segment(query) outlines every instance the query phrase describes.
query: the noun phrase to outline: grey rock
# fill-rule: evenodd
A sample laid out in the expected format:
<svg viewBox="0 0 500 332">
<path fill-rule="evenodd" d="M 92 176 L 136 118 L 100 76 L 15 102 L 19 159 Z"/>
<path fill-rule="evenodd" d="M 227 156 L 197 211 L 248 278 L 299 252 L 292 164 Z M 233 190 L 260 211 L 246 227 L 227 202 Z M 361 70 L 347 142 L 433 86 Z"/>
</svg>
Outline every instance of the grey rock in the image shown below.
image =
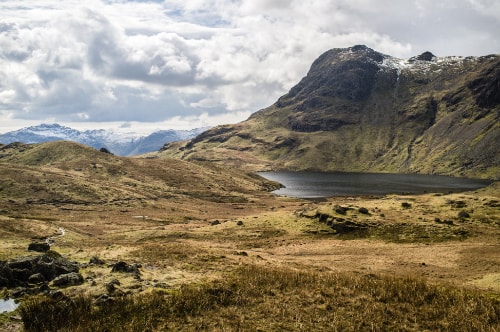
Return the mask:
<svg viewBox="0 0 500 332">
<path fill-rule="evenodd" d="M 56 252 L 52 251 L 49 251 L 44 254 L 37 256 L 23 257 L 8 261 L 0 261 L 0 287 L 14 288 L 19 286 L 24 287 L 26 286 L 34 281 L 50 281 L 61 275 L 80 271 L 77 263 L 66 259 Z"/>
<path fill-rule="evenodd" d="M 33 284 L 37 284 L 45 282 L 45 280 L 44 276 L 40 273 L 36 273 L 32 275 L 28 278 L 28 283 Z"/>
<path fill-rule="evenodd" d="M 54 286 L 62 287 L 78 285 L 83 284 L 84 280 L 81 274 L 76 272 L 70 272 L 72 273 L 64 274 L 60 275 L 53 280 L 52 282 Z"/>
</svg>

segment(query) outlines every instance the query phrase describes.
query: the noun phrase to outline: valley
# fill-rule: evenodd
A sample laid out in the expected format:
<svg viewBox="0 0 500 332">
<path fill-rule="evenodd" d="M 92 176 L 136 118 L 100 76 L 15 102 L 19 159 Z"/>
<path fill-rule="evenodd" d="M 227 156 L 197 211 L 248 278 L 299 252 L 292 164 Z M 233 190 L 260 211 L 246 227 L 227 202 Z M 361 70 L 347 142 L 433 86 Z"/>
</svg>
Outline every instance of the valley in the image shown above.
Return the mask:
<svg viewBox="0 0 500 332">
<path fill-rule="evenodd" d="M 115 157 L 74 143 L 59 142 L 28 146 L 20 145 L 3 150 L 1 169 L 0 211 L 1 261 L 36 255 L 26 250 L 30 243 L 53 237 L 51 249 L 69 260 L 77 263 L 84 282 L 79 285 L 60 287 L 47 283 L 49 290 L 37 291 L 41 284 L 30 284 L 24 290 L 3 288 L 3 296 L 21 296 L 21 303 L 34 304 L 30 298 L 39 299 L 38 294 L 62 293 L 72 299 L 84 295 L 100 307 L 124 299 L 159 294 L 174 294 L 188 285 L 205 285 L 230 278 L 243 268 L 286 272 L 309 273 L 321 278 L 339 274 L 354 278 L 373 275 L 382 278 L 419 278 L 429 284 L 469 290 L 497 300 L 500 293 L 499 270 L 500 235 L 499 186 L 496 182 L 485 188 L 463 193 L 410 195 L 349 196 L 310 200 L 276 196 L 269 191 L 279 188 L 278 184 L 248 173 L 212 164 L 169 160 Z M 111 272 L 118 262 L 137 267 L 136 272 Z M 198 329 L 200 314 L 184 326 L 185 330 Z M 22 326 L 8 319 L 2 323 L 5 329 L 17 330 Z M 42 161 L 38 155 L 50 156 L 46 149 L 64 151 Z M 276 322 L 260 317 L 262 328 L 273 326 Z M 179 327 L 157 317 L 157 326 Z M 240 323 L 251 331 L 253 325 L 241 315 Z M 221 317 L 222 322 L 236 331 L 236 327 Z M 495 317 L 493 327 L 500 323 Z"/>
<path fill-rule="evenodd" d="M 314 62 L 308 75 L 272 106 L 257 112 L 241 123 L 214 127 L 189 140 L 166 143 L 161 150 L 134 157 L 122 157 L 78 143 L 60 140 L 34 144 L 14 142 L 0 147 L 0 297 L 20 301 L 17 310 L 0 314 L 1 331 L 447 331 L 500 331 L 500 252 L 499 93 L 499 56 L 437 58 L 430 51 L 409 59 L 398 59 L 361 45 L 327 51 Z M 306 199 L 273 194 L 283 184 L 263 178 L 257 172 L 279 170 L 443 175 L 483 179 L 485 185 L 462 191 L 429 189 L 418 195 L 401 189 L 398 194 L 372 192 Z"/>
</svg>

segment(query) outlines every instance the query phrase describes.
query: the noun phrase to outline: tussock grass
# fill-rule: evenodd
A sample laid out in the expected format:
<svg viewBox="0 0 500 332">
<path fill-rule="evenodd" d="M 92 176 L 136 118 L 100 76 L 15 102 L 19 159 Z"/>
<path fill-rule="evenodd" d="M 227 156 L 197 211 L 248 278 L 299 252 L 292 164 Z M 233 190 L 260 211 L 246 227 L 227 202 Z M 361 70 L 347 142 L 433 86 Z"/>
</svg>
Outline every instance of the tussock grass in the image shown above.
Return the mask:
<svg viewBox="0 0 500 332">
<path fill-rule="evenodd" d="M 500 301 L 493 299 L 471 290 L 445 285 L 434 285 L 421 278 L 374 275 L 363 275 L 351 273 L 307 272 L 283 268 L 271 268 L 251 265 L 239 268 L 225 278 L 217 281 L 186 285 L 173 292 L 156 291 L 151 293 L 119 298 L 105 305 L 95 306 L 90 296 L 78 297 L 72 300 L 64 297 L 59 299 L 35 297 L 22 304 L 20 312 L 26 331 L 145 331 L 178 330 L 191 331 L 199 330 L 216 331 L 322 331 L 376 331 L 387 330 L 410 331 L 434 330 L 447 331 L 496 331 L 500 329 Z"/>
</svg>

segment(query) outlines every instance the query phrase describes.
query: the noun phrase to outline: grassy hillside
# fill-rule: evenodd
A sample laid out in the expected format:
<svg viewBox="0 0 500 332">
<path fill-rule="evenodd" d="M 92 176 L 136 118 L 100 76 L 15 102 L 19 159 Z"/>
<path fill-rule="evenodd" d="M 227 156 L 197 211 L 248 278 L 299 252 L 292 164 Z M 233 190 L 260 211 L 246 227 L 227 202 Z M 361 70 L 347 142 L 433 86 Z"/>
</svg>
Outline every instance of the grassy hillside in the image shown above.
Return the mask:
<svg viewBox="0 0 500 332">
<path fill-rule="evenodd" d="M 61 141 L 30 145 L 20 144 L 9 145 L 0 149 L 0 167 L 1 171 L 0 197 L 12 199 L 25 199 L 32 203 L 94 203 L 107 204 L 119 202 L 125 205 L 138 205 L 143 200 L 156 198 L 199 199 L 210 201 L 246 201 L 245 194 L 272 188 L 277 185 L 257 176 L 211 164 L 194 163 L 177 160 L 136 159 L 119 157 L 90 148 L 76 143 Z"/>
<path fill-rule="evenodd" d="M 498 93 L 498 83 L 500 79 L 500 56 L 488 56 L 477 58 L 443 58 L 431 61 L 414 60 L 403 65 L 396 60 L 364 47 L 331 50 L 316 60 L 307 76 L 273 105 L 252 115 L 247 121 L 234 125 L 221 126 L 208 131 L 187 142 L 167 144 L 159 155 L 190 160 L 206 160 L 232 164 L 254 170 L 275 169 L 335 171 L 362 171 L 440 174 L 498 179 L 500 175 L 500 158 L 497 147 L 500 143 L 500 97 Z"/>
</svg>

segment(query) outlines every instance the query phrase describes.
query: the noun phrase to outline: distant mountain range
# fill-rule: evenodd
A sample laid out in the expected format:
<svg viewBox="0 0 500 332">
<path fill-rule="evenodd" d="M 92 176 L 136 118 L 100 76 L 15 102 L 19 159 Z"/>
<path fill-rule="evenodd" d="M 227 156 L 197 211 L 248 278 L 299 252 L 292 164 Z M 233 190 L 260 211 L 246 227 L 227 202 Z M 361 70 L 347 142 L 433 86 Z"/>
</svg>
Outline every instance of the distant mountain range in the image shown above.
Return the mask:
<svg viewBox="0 0 500 332">
<path fill-rule="evenodd" d="M 401 59 L 380 53 L 363 45 L 329 50 L 314 61 L 307 75 L 287 93 L 270 106 L 253 114 L 248 120 L 237 124 L 215 127 L 186 142 L 168 143 L 164 147 L 160 155 L 188 160 L 203 160 L 231 164 L 251 170 L 285 169 L 292 170 L 345 171 L 440 174 L 500 179 L 500 55 L 489 55 L 477 57 L 438 57 L 429 52 L 407 59 Z"/>
<path fill-rule="evenodd" d="M 154 132 L 146 136 L 141 136 L 133 132 L 127 132 L 110 129 L 89 130 L 81 131 L 57 124 L 40 124 L 40 125 L 23 128 L 18 130 L 0 134 L 0 143 L 7 144 L 14 142 L 31 143 L 40 143 L 59 140 L 78 142 L 97 149 L 104 148 L 116 155 L 125 156 L 129 156 L 142 154 L 159 150 L 165 143 L 190 139 L 209 128 L 201 128 L 190 130 L 162 130 Z"/>
</svg>

